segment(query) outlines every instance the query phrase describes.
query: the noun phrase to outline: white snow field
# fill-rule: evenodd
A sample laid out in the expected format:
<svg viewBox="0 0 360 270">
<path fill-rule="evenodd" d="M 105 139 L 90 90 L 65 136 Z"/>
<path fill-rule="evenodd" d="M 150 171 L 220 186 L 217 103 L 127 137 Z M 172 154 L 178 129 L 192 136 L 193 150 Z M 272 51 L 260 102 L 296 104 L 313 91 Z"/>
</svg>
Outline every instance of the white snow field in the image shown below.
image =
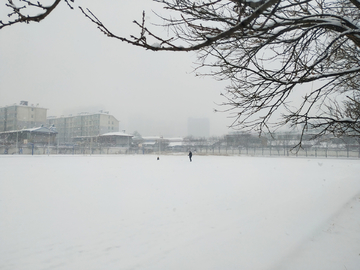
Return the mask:
<svg viewBox="0 0 360 270">
<path fill-rule="evenodd" d="M 115 156 L 0 156 L 0 270 L 39 270 L 44 269 L 85 270 L 125 270 L 129 269 L 178 270 L 238 269 L 243 270 L 360 270 L 360 160 L 291 158 L 194 156 L 191 164 L 186 156 L 161 156 L 159 161 L 152 155 L 119 155 Z"/>
</svg>

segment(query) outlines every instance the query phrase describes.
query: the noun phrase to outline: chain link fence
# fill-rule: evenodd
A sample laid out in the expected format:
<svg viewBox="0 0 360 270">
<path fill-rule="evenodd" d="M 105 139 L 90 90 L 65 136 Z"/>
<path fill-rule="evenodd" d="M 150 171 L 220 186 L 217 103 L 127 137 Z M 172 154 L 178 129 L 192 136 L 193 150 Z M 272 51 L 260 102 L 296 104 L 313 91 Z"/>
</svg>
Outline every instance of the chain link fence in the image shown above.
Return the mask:
<svg viewBox="0 0 360 270">
<path fill-rule="evenodd" d="M 150 154 L 163 155 L 180 154 L 186 155 L 190 149 L 195 155 L 215 155 L 240 156 L 287 157 L 307 157 L 330 158 L 360 158 L 360 146 L 353 145 L 342 147 L 319 147 L 315 146 L 298 149 L 283 146 L 261 147 L 237 147 L 219 146 L 215 147 L 201 146 L 185 146 L 179 149 L 164 148 L 159 150 L 158 148 L 144 150 L 136 147 L 109 147 L 100 146 L 94 147 L 78 145 L 59 146 L 43 145 L 21 145 L 17 147 L 13 145 L 2 145 L 0 148 L 0 154 L 5 155 L 12 155 L 16 154 L 25 155 L 103 155 L 110 154 L 114 155 L 119 154 Z"/>
</svg>

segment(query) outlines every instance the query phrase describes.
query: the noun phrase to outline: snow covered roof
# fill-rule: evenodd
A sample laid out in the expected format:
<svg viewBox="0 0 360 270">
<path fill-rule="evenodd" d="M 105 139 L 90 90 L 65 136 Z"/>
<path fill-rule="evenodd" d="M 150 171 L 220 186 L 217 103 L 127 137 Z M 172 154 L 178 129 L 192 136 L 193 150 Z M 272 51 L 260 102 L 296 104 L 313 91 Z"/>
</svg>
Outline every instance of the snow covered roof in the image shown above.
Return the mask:
<svg viewBox="0 0 360 270">
<path fill-rule="evenodd" d="M 38 128 L 24 129 L 20 131 L 24 131 L 35 132 L 44 133 L 57 133 L 57 132 L 54 128 L 40 127 L 36 127 Z"/>
<path fill-rule="evenodd" d="M 98 112 L 89 113 L 87 112 L 83 112 L 75 114 L 71 114 L 64 116 L 65 115 L 57 116 L 48 116 L 47 118 L 48 120 L 59 119 L 72 118 L 82 116 L 86 116 L 103 115 L 114 117 L 117 122 L 119 120 L 113 115 L 109 114 L 109 112 L 107 111 L 100 111 Z"/>
<path fill-rule="evenodd" d="M 9 133 L 24 132 L 28 132 L 45 133 L 53 133 L 57 134 L 58 132 L 54 129 L 56 128 L 40 127 L 37 127 L 33 128 L 17 130 L 14 130 L 2 132 L 0 133 Z"/>
<path fill-rule="evenodd" d="M 143 142 L 142 145 L 154 145 L 157 143 L 155 142 Z"/>
<path fill-rule="evenodd" d="M 146 141 L 150 141 L 165 140 L 175 142 L 179 142 L 183 141 L 183 138 L 181 137 L 170 137 L 154 136 L 143 136 L 142 139 Z"/>
<path fill-rule="evenodd" d="M 182 142 L 185 140 L 181 137 L 172 137 L 170 138 L 164 138 L 167 140 L 171 142 Z"/>
<path fill-rule="evenodd" d="M 183 142 L 170 142 L 168 146 L 170 147 L 183 146 Z"/>
<path fill-rule="evenodd" d="M 97 135 L 93 136 L 77 136 L 71 137 L 74 139 L 87 139 L 96 138 L 99 136 Z"/>
<path fill-rule="evenodd" d="M 128 134 L 121 132 L 111 132 L 109 133 L 102 134 L 99 136 L 114 136 L 129 137 L 133 137 L 133 135 Z"/>
<path fill-rule="evenodd" d="M 38 103 L 35 107 L 34 104 L 29 105 L 19 104 L 15 104 L 17 103 L 10 105 L 0 106 L 0 108 L 18 107 L 32 108 L 43 109 L 47 110 L 49 109 L 44 107 L 40 107 L 39 108 Z"/>
<path fill-rule="evenodd" d="M 163 139 L 162 137 L 158 136 L 143 136 L 142 138 L 147 141 L 149 141 Z"/>
</svg>

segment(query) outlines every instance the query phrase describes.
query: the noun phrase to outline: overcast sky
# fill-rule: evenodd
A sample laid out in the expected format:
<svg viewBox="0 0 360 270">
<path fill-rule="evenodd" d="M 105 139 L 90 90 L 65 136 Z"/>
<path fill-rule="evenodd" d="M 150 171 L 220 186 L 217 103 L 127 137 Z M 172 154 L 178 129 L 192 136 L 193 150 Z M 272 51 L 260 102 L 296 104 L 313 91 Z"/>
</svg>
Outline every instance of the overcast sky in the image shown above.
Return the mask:
<svg viewBox="0 0 360 270">
<path fill-rule="evenodd" d="M 210 78 L 196 77 L 193 71 L 196 53 L 151 52 L 106 37 L 90 21 L 85 18 L 77 7 L 79 5 L 90 8 L 115 33 L 126 36 L 137 33 L 133 20 L 141 20 L 143 10 L 147 10 L 147 20 L 156 21 L 155 15 L 151 14 L 151 10 L 160 6 L 150 0 L 116 0 L 88 1 L 75 0 L 75 10 L 70 10 L 64 2 L 47 18 L 40 23 L 20 24 L 3 28 L 0 32 L 0 106 L 10 105 L 25 100 L 49 109 L 48 116 L 57 116 L 85 112 L 108 111 L 120 121 L 120 129 L 130 133 L 137 131 L 142 135 L 187 136 L 187 118 L 210 118 L 210 135 L 224 135 L 229 131 L 228 127 L 231 122 L 227 113 L 214 113 L 215 108 L 219 109 L 218 104 L 224 101 L 220 94 L 226 84 Z M 0 19 L 4 20 L 4 5 L 5 1 L 1 0 Z"/>
</svg>

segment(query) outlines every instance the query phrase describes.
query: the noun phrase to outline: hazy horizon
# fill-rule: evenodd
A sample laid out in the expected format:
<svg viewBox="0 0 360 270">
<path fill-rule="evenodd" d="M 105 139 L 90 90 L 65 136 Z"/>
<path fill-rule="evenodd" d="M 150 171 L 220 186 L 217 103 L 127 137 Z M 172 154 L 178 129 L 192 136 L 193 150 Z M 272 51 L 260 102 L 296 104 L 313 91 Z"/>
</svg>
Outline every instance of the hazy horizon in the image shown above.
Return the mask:
<svg viewBox="0 0 360 270">
<path fill-rule="evenodd" d="M 120 130 L 125 130 L 130 133 L 136 131 L 147 134 L 170 136 L 187 136 L 187 118 L 209 118 L 211 136 L 218 136 L 228 133 L 231 122 L 227 113 L 214 113 L 214 109 L 222 109 L 219 105 L 224 101 L 220 95 L 226 86 L 226 82 L 219 82 L 210 77 L 197 77 L 194 72 L 196 53 L 151 52 L 106 37 L 88 20 L 81 13 L 77 5 L 88 7 L 116 33 L 126 36 L 138 33 L 132 21 L 141 19 L 143 9 L 147 11 L 147 19 L 154 21 L 155 17 L 150 10 L 161 6 L 144 0 L 113 2 L 82 1 L 78 0 L 73 11 L 69 9 L 65 2 L 61 2 L 51 15 L 40 23 L 20 24 L 3 28 L 0 37 L 0 107 L 17 103 L 24 100 L 48 109 L 48 116 L 58 116 L 93 110 L 106 110 L 120 121 Z M 8 10 L 0 10 L 0 19 L 5 20 Z"/>
</svg>

